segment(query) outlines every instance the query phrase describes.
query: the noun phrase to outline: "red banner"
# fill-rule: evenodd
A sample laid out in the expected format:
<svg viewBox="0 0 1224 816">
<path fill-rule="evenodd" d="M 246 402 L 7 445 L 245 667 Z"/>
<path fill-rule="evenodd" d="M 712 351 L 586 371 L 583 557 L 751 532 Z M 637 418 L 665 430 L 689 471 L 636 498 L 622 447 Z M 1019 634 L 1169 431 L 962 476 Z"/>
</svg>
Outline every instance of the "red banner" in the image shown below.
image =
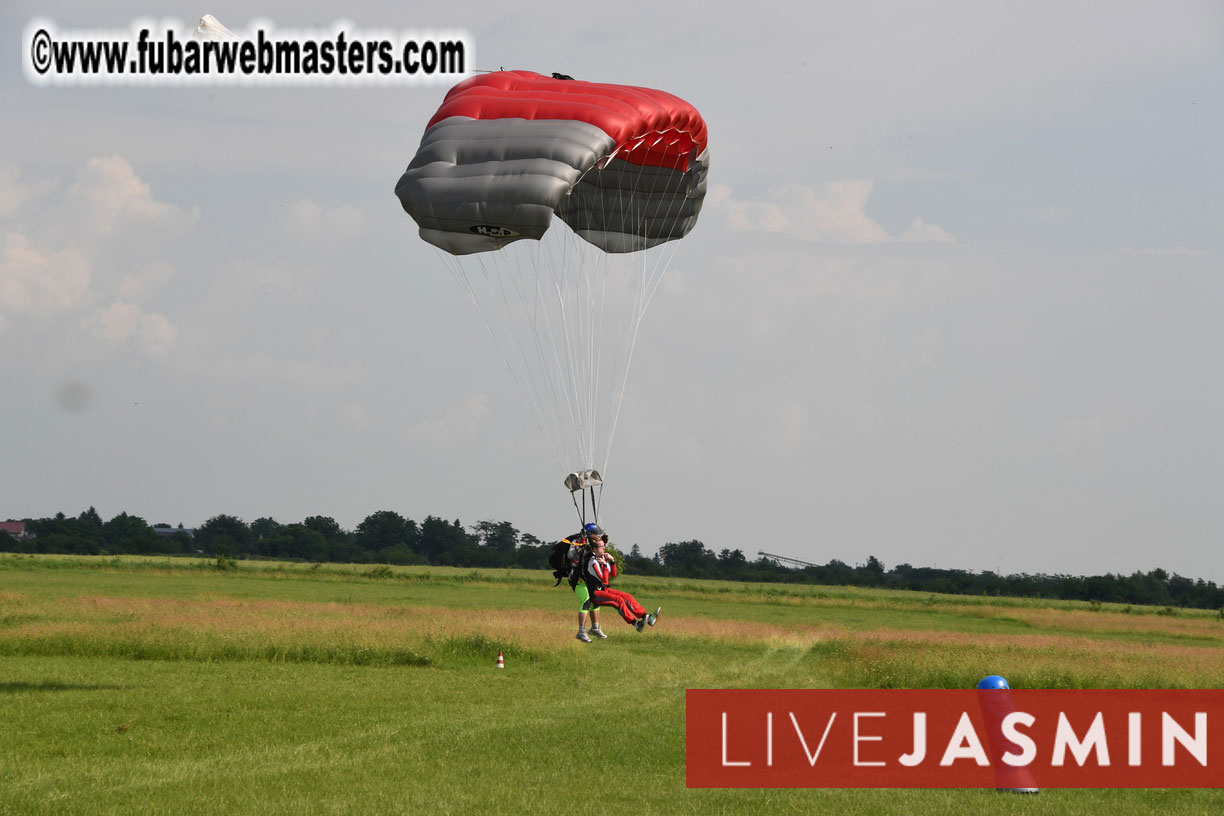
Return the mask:
<svg viewBox="0 0 1224 816">
<path fill-rule="evenodd" d="M 688 690 L 686 704 L 687 786 L 695 788 L 852 788 L 899 787 L 930 788 L 1224 788 L 1224 690 L 991 690 Z"/>
</svg>

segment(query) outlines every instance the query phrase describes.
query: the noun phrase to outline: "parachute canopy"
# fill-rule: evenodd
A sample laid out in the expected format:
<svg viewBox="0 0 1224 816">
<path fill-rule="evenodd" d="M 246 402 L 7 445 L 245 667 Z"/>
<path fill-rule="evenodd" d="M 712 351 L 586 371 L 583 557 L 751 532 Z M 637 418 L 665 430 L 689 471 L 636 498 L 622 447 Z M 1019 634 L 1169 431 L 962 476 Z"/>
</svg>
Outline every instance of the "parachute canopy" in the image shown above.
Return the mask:
<svg viewBox="0 0 1224 816">
<path fill-rule="evenodd" d="M 661 283 L 676 246 L 694 228 L 706 191 L 708 167 L 707 128 L 700 114 L 688 103 L 669 93 L 640 87 L 594 83 L 521 71 L 501 71 L 473 77 L 452 88 L 428 123 L 417 152 L 396 185 L 396 196 L 476 307 L 563 471 L 571 493 L 601 490 L 642 316 Z"/>
<path fill-rule="evenodd" d="M 554 213 L 582 238 L 606 252 L 622 253 L 642 250 L 686 235 L 694 226 L 705 194 L 708 165 L 706 124 L 695 108 L 672 94 L 645 88 L 551 78 L 527 71 L 502 71 L 477 76 L 454 86 L 428 124 L 417 153 L 395 187 L 402 206 L 419 223 L 421 238 L 456 256 L 497 250 L 516 240 L 541 238 L 549 227 Z"/>
</svg>

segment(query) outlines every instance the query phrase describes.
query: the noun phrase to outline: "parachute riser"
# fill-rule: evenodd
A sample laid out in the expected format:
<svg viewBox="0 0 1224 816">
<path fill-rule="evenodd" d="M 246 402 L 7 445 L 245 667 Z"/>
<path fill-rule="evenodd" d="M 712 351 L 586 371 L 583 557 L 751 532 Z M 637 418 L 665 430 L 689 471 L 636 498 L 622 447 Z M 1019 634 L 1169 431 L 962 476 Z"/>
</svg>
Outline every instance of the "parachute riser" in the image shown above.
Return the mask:
<svg viewBox="0 0 1224 816">
<path fill-rule="evenodd" d="M 571 496 L 582 527 L 587 524 L 587 491 L 572 491 Z M 589 489 L 593 523 L 599 524 L 598 504 L 594 486 Z M 580 508 L 574 493 L 581 493 L 583 497 L 582 505 Z"/>
</svg>

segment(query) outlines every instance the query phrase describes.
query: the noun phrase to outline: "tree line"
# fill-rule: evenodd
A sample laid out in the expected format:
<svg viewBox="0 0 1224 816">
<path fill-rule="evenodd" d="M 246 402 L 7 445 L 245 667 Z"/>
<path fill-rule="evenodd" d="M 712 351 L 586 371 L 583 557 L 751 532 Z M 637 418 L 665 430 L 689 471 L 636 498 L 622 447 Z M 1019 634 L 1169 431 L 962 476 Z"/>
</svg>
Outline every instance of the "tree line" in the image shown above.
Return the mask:
<svg viewBox="0 0 1224 816">
<path fill-rule="evenodd" d="M 265 516 L 249 523 L 230 515 L 215 515 L 193 530 L 162 523 L 152 524 L 123 512 L 105 522 L 92 507 L 77 516 L 23 520 L 31 536 L 20 539 L 0 530 L 0 551 L 20 553 L 191 555 L 231 559 L 261 558 L 296 561 L 544 569 L 554 542 L 518 530 L 509 522 L 481 521 L 469 526 L 430 515 L 419 523 L 394 511 L 378 511 L 366 517 L 354 530 L 345 530 L 331 517 L 311 516 L 299 523 L 283 524 Z M 648 575 L 756 582 L 776 582 L 902 589 L 933 593 L 1025 597 L 1224 610 L 1224 589 L 1209 581 L 1189 579 L 1158 568 L 1142 574 L 1083 576 L 1035 574 L 1006 575 L 900 564 L 888 569 L 873 555 L 854 567 L 839 560 L 795 569 L 764 556 L 751 560 L 739 549 L 714 552 L 698 540 L 664 544 L 654 556 L 644 556 L 637 544 L 619 557 L 628 572 Z"/>
<path fill-rule="evenodd" d="M 697 541 L 664 544 L 655 558 L 625 558 L 629 569 L 646 574 L 745 581 L 761 581 L 897 589 L 946 594 L 1024 597 L 1171 607 L 1219 609 L 1224 616 L 1224 588 L 1204 579 L 1191 579 L 1157 568 L 1145 573 L 1080 576 L 1057 574 L 1023 574 L 1001 575 L 991 571 L 973 572 L 969 570 L 917 567 L 905 562 L 888 569 L 874 556 L 868 556 L 864 565 L 851 566 L 835 558 L 824 565 L 812 565 L 797 569 L 784 566 L 765 556 L 750 562 L 740 550 L 723 550 L 716 554 Z"/>
</svg>

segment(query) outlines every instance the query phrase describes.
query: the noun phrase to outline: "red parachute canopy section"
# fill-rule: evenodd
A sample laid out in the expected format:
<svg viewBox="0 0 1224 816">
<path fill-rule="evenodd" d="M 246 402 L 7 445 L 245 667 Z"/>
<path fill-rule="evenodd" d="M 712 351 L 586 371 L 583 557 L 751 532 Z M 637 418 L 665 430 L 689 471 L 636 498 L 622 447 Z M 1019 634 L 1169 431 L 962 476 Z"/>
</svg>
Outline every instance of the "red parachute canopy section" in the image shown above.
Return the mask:
<svg viewBox="0 0 1224 816">
<path fill-rule="evenodd" d="M 672 94 L 648 88 L 552 78 L 528 71 L 500 71 L 481 75 L 457 84 L 447 94 L 442 105 L 430 121 L 427 128 L 453 116 L 484 120 L 509 119 L 581 121 L 597 127 L 614 140 L 616 157 L 635 164 L 688 170 L 688 156 L 703 153 L 707 146 L 707 129 L 703 118 L 693 106 Z M 685 160 L 677 167 L 676 156 Z"/>
</svg>

